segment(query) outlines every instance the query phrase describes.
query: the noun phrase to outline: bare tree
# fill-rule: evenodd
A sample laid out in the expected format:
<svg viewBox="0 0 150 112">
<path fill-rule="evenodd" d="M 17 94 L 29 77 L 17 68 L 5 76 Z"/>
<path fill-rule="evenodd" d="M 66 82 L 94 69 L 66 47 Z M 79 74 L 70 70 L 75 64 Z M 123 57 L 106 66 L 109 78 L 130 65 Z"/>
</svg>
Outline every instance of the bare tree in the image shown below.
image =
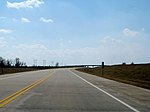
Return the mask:
<svg viewBox="0 0 150 112">
<path fill-rule="evenodd" d="M 126 65 L 125 61 L 124 63 L 123 61 L 122 65 Z"/>
<path fill-rule="evenodd" d="M 26 64 L 25 62 L 20 62 L 20 66 L 22 67 L 27 65 Z"/>
<path fill-rule="evenodd" d="M 57 68 L 59 66 L 59 62 L 57 62 L 56 65 Z"/>
<path fill-rule="evenodd" d="M 13 63 L 14 62 L 10 59 L 7 59 L 6 62 L 6 66 L 11 67 Z"/>
<path fill-rule="evenodd" d="M 131 65 L 134 65 L 134 62 L 132 62 Z"/>
<path fill-rule="evenodd" d="M 21 65 L 20 59 L 18 58 L 16 58 L 15 61 L 15 65 L 16 67 L 20 67 Z"/>
<path fill-rule="evenodd" d="M 1 71 L 2 75 L 4 73 L 3 68 L 5 65 L 5 58 L 4 60 L 1 56 L 0 58 L 0 63 Z"/>
<path fill-rule="evenodd" d="M 3 67 L 5 66 L 5 62 L 6 63 L 4 58 L 0 57 L 0 66 Z"/>
<path fill-rule="evenodd" d="M 27 66 L 28 65 L 24 62 L 23 61 L 23 66 Z"/>
</svg>

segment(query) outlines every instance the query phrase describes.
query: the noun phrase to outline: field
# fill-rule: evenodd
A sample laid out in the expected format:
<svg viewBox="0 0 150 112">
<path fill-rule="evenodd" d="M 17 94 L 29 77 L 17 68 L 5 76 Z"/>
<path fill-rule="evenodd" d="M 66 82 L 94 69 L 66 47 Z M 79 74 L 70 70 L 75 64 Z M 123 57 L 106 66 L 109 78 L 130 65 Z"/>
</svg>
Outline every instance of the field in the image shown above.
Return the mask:
<svg viewBox="0 0 150 112">
<path fill-rule="evenodd" d="M 38 68 L 22 67 L 17 68 L 15 67 L 7 67 L 3 68 L 0 68 L 0 75 L 5 74 L 13 73 L 22 72 L 30 71 L 39 70 Z"/>
<path fill-rule="evenodd" d="M 125 83 L 130 84 L 141 87 L 145 88 L 150 89 L 150 64 L 132 64 L 128 65 L 119 65 L 105 66 L 103 70 L 103 75 L 102 73 L 102 69 L 101 67 L 93 68 L 83 68 L 77 69 L 77 70 L 88 73 L 102 77 L 103 77 L 114 80 Z"/>
</svg>

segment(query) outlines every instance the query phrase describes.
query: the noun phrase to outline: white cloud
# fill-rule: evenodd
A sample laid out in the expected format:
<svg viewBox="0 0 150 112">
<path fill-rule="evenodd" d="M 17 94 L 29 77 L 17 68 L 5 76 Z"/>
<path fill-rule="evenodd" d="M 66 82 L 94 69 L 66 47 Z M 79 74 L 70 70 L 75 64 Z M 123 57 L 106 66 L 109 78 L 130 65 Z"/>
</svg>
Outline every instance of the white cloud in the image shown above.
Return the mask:
<svg viewBox="0 0 150 112">
<path fill-rule="evenodd" d="M 98 45 L 100 46 L 94 47 L 85 47 L 77 48 L 53 49 L 49 47 L 49 48 L 43 44 L 39 43 L 31 44 L 19 44 L 15 46 L 12 47 L 4 47 L 8 49 L 6 49 L 2 48 L 1 50 L 4 56 L 5 57 L 10 56 L 11 58 L 13 57 L 15 58 L 16 56 L 19 57 L 30 65 L 33 65 L 33 60 L 36 59 L 38 60 L 38 65 L 42 65 L 43 63 L 43 61 L 41 60 L 45 59 L 48 65 L 51 64 L 52 61 L 57 62 L 62 62 L 68 64 L 98 64 L 103 61 L 107 64 L 122 63 L 122 62 L 131 63 L 132 61 L 135 62 L 135 63 L 140 61 L 141 59 L 144 63 L 145 62 L 149 59 L 150 59 L 149 57 L 146 60 L 145 56 L 149 56 L 148 48 L 148 50 L 143 49 L 141 45 L 136 44 L 128 43 L 127 44 L 122 42 L 119 44 L 109 44 L 109 42 L 114 42 L 114 39 L 119 41 L 118 39 L 111 37 L 105 37 L 104 39 L 106 43 L 102 43 Z M 7 44 L 5 43 L 3 43 L 3 46 Z M 8 45 L 10 46 L 10 43 L 6 45 Z M 7 51 L 8 53 L 4 52 Z M 31 54 L 30 55 L 30 56 L 27 55 Z M 140 55 L 139 53 L 140 51 Z"/>
<path fill-rule="evenodd" d="M 130 28 L 127 28 L 123 29 L 123 34 L 128 37 L 133 37 L 138 35 L 139 33 L 139 32 L 128 29 Z"/>
<path fill-rule="evenodd" d="M 12 30 L 8 29 L 0 29 L 0 33 L 12 33 Z"/>
<path fill-rule="evenodd" d="M 21 20 L 22 23 L 27 23 L 31 22 L 29 19 L 22 17 Z"/>
<path fill-rule="evenodd" d="M 0 48 L 6 47 L 7 45 L 7 43 L 4 37 L 0 37 Z"/>
<path fill-rule="evenodd" d="M 0 20 L 5 20 L 7 18 L 2 16 L 1 15 Z"/>
<path fill-rule="evenodd" d="M 113 38 L 109 36 L 104 37 L 101 41 L 103 44 L 121 44 L 122 42 L 122 40 Z"/>
<path fill-rule="evenodd" d="M 16 2 L 12 3 L 7 1 L 7 5 L 5 5 L 9 8 L 13 8 L 17 9 L 24 8 L 29 8 L 38 7 L 43 4 L 44 4 L 44 1 L 42 0 L 25 0 L 27 1 L 20 2 Z"/>
<path fill-rule="evenodd" d="M 51 57 L 53 53 L 43 44 L 39 43 L 34 43 L 32 44 L 21 44 L 13 45 L 12 48 L 15 52 L 15 54 L 26 62 L 30 65 L 32 65 L 33 59 L 37 59 L 38 60 L 38 64 L 41 65 L 42 65 L 42 60 L 45 59 L 49 59 L 49 57 Z M 11 57 L 15 57 L 15 56 L 13 53 Z M 30 54 L 30 57 L 27 55 Z"/>
<path fill-rule="evenodd" d="M 39 50 L 47 50 L 46 46 L 45 46 L 42 44 L 20 44 L 15 46 L 14 47 L 14 48 L 25 49 Z"/>
<path fill-rule="evenodd" d="M 68 40 L 68 43 L 71 44 L 73 42 L 70 40 Z"/>
<path fill-rule="evenodd" d="M 0 48 L 2 48 L 6 46 L 7 46 L 7 42 L 5 41 L 1 41 L 0 39 Z"/>
<path fill-rule="evenodd" d="M 13 23 L 14 22 L 19 21 L 15 18 L 12 18 Z"/>
<path fill-rule="evenodd" d="M 45 19 L 43 16 L 42 18 L 41 16 L 40 21 L 47 23 L 53 23 L 53 20 L 51 19 Z"/>
<path fill-rule="evenodd" d="M 142 28 L 141 31 L 144 32 L 145 30 L 145 28 Z"/>
<path fill-rule="evenodd" d="M 0 37 L 0 40 L 5 40 L 5 38 L 4 37 Z"/>
</svg>

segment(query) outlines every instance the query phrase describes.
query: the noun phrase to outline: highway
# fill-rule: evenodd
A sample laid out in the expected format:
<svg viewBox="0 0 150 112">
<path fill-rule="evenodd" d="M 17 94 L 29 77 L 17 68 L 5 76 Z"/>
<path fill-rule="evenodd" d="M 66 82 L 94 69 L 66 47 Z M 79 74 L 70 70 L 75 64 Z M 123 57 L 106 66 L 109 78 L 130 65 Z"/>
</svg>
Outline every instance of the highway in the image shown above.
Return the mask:
<svg viewBox="0 0 150 112">
<path fill-rule="evenodd" d="M 53 69 L 37 71 L 17 73 L 13 74 L 4 75 L 0 76 L 0 112 L 149 112 L 150 108 L 150 90 L 145 89 L 121 83 L 103 78 L 79 72 L 73 69 L 66 69 L 60 68 L 62 69 Z"/>
</svg>

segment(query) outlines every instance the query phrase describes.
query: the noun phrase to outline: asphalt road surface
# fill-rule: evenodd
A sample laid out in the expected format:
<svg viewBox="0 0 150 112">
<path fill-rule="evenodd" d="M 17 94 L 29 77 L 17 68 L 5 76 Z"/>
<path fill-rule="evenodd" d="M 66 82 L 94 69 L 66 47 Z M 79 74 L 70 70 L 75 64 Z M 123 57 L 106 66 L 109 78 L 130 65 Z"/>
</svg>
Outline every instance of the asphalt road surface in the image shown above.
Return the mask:
<svg viewBox="0 0 150 112">
<path fill-rule="evenodd" d="M 47 70 L 27 72 L 12 74 L 0 76 L 0 112 L 150 112 L 150 92 L 149 90 L 113 81 L 95 76 L 69 69 L 53 69 Z"/>
</svg>

